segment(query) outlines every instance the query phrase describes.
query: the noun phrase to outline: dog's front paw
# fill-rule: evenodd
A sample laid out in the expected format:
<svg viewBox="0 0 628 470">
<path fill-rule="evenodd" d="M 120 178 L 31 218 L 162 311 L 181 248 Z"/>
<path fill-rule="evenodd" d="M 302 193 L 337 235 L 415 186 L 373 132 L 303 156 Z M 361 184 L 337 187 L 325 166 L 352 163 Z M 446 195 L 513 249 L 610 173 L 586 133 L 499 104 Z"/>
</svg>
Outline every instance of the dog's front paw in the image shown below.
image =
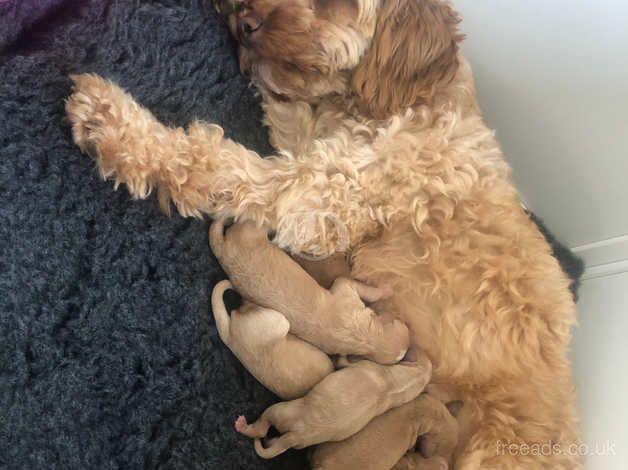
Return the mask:
<svg viewBox="0 0 628 470">
<path fill-rule="evenodd" d="M 107 124 L 115 118 L 112 113 L 113 98 L 122 91 L 110 82 L 95 74 L 81 74 L 79 75 L 71 75 L 70 78 L 73 82 L 73 92 L 67 100 L 65 106 L 66 114 L 72 126 L 73 139 L 82 151 L 96 158 L 98 149 L 98 142 Z"/>
</svg>

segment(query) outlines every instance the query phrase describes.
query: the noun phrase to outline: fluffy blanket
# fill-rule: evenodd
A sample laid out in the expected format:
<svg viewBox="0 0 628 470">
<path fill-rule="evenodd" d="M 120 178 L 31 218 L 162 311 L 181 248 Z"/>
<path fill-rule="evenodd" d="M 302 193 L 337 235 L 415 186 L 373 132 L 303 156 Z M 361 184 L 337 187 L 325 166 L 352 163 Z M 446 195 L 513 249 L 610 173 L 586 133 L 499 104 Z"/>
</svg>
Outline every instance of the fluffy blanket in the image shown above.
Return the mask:
<svg viewBox="0 0 628 470">
<path fill-rule="evenodd" d="M 69 73 L 94 71 L 117 81 L 166 123 L 183 126 L 195 117 L 218 122 L 237 140 L 263 153 L 269 152 L 257 99 L 239 73 L 227 31 L 207 0 L 114 1 L 96 0 L 0 0 L 0 469 L 206 469 L 307 468 L 304 453 L 292 451 L 268 463 L 255 457 L 250 440 L 237 436 L 231 424 L 240 412 L 253 418 L 276 399 L 256 382 L 219 341 L 208 304 L 210 289 L 224 275 L 206 245 L 208 222 L 160 214 L 155 200 L 132 201 L 124 189 L 114 192 L 111 184 L 100 180 L 90 159 L 79 154 L 64 120 L 63 101 L 70 89 Z M 574 262 L 568 250 L 562 256 Z"/>
</svg>

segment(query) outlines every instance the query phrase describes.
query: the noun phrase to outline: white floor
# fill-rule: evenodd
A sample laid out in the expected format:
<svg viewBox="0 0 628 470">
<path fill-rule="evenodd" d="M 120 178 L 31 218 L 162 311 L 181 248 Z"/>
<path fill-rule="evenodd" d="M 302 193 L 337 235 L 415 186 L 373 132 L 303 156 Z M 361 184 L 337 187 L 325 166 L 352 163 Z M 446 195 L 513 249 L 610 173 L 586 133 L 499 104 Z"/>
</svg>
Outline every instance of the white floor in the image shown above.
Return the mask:
<svg viewBox="0 0 628 470">
<path fill-rule="evenodd" d="M 578 394 L 578 400 L 582 424 L 583 441 L 586 446 L 583 450 L 587 470 L 628 470 L 628 272 L 608 276 L 585 280 L 581 288 L 578 306 L 579 327 L 575 332 L 571 357 L 573 361 Z"/>
</svg>

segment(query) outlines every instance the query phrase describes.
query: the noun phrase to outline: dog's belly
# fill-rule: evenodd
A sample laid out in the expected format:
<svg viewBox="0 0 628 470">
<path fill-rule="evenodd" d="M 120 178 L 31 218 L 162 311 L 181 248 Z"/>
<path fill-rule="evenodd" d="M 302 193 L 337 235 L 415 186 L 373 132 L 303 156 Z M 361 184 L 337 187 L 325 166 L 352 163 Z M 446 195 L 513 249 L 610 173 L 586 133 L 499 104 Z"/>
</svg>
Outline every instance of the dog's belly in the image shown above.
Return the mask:
<svg viewBox="0 0 628 470">
<path fill-rule="evenodd" d="M 390 309 L 410 327 L 413 339 L 433 359 L 435 376 L 467 382 L 474 387 L 507 375 L 527 376 L 530 364 L 551 367 L 564 362 L 574 318 L 574 308 L 568 281 L 537 228 L 516 202 L 495 206 L 481 200 L 483 218 L 476 215 L 481 212 L 471 203 L 459 203 L 453 217 L 435 222 L 418 234 L 410 224 L 397 223 L 379 236 L 357 247 L 352 254 L 352 275 L 376 285 L 389 285 L 395 293 L 390 299 L 375 306 L 375 310 Z"/>
<path fill-rule="evenodd" d="M 373 306 L 377 312 L 391 311 L 408 324 L 415 344 L 426 352 L 434 364 L 433 381 L 451 385 L 468 407 L 468 434 L 475 444 L 468 448 L 462 443 L 459 468 L 472 468 L 495 450 L 496 441 L 515 439 L 532 444 L 559 442 L 561 446 L 568 446 L 578 442 L 575 420 L 573 388 L 568 364 L 565 357 L 570 328 L 573 323 L 573 304 L 566 279 L 542 238 L 522 215 L 516 222 L 496 223 L 488 228 L 472 226 L 464 231 L 452 232 L 445 224 L 437 248 L 431 247 L 410 227 L 394 227 L 379 238 L 363 244 L 352 253 L 352 275 L 377 285 L 389 285 L 395 291 L 392 297 Z M 577 458 L 562 454 L 536 459 L 531 467 L 529 461 L 510 456 L 495 468 L 578 468 Z"/>
<path fill-rule="evenodd" d="M 420 241 L 412 230 L 395 234 L 389 233 L 381 238 L 366 243 L 353 253 L 352 274 L 354 278 L 363 279 L 371 285 L 390 286 L 393 290 L 392 296 L 373 305 L 374 310 L 379 313 L 391 313 L 406 323 L 411 331 L 411 342 L 427 353 L 434 366 L 434 374 L 443 379 L 450 379 L 442 375 L 450 368 L 442 362 L 451 360 L 453 354 L 444 354 L 446 349 L 457 349 L 456 342 L 450 330 L 442 328 L 442 311 L 453 296 L 443 295 L 438 278 L 430 269 L 431 265 L 429 258 L 422 258 Z M 411 261 L 414 256 L 422 260 Z"/>
</svg>

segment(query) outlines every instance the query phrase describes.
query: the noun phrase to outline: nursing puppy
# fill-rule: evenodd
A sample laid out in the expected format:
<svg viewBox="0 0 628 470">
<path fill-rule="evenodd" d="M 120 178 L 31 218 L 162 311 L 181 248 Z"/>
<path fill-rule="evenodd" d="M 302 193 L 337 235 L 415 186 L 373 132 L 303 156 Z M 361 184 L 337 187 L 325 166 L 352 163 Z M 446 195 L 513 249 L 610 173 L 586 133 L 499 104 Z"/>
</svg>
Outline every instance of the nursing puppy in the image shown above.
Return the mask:
<svg viewBox="0 0 628 470">
<path fill-rule="evenodd" d="M 236 431 L 255 439 L 255 449 L 259 456 L 266 459 L 275 457 L 291 448 L 299 449 L 324 442 L 343 440 L 359 431 L 373 419 L 392 408 L 399 406 L 412 400 L 422 392 L 431 377 L 431 361 L 423 354 L 410 349 L 405 360 L 396 365 L 386 366 L 363 360 L 330 374 L 312 389 L 305 397 L 295 400 L 276 404 L 268 408 L 255 423 L 248 424 L 242 415 L 235 422 Z M 281 433 L 281 437 L 265 439 L 266 446 L 261 442 L 272 425 Z"/>
<path fill-rule="evenodd" d="M 288 333 L 291 326 L 285 317 L 277 311 L 260 307 L 247 302 L 241 309 L 232 311 L 229 316 L 222 297 L 225 291 L 232 288 L 230 281 L 222 281 L 214 287 L 212 294 L 212 308 L 218 333 L 223 341 L 253 376 L 267 388 L 285 401 L 304 396 L 315 385 L 334 370 L 333 364 L 327 355 L 310 344 Z"/>
<path fill-rule="evenodd" d="M 372 420 L 364 429 L 345 440 L 338 442 L 326 442 L 316 447 L 311 456 L 312 470 L 390 470 L 401 460 L 406 453 L 417 446 L 417 440 L 421 437 L 420 447 L 428 459 L 421 455 L 408 460 L 416 461 L 415 469 L 436 468 L 447 468 L 447 462 L 451 460 L 453 453 L 458 442 L 458 426 L 452 411 L 455 412 L 454 403 L 447 405 L 426 393 L 401 406 L 394 408 Z M 441 457 L 432 460 L 431 457 Z"/>
<path fill-rule="evenodd" d="M 361 298 L 373 303 L 389 294 L 386 290 L 367 286 L 359 282 L 343 278 L 336 279 L 330 290 L 324 289 L 284 252 L 268 240 L 267 231 L 250 222 L 234 225 L 225 232 L 224 221 L 218 220 L 213 223 L 210 232 L 210 244 L 213 252 L 220 262 L 238 292 L 253 303 L 281 312 L 287 319 L 292 333 L 316 346 L 328 354 L 355 355 L 364 357 L 383 364 L 397 363 L 408 349 L 409 335 L 407 327 L 397 320 L 386 321 L 385 316 L 379 316 L 362 302 Z"/>
</svg>

